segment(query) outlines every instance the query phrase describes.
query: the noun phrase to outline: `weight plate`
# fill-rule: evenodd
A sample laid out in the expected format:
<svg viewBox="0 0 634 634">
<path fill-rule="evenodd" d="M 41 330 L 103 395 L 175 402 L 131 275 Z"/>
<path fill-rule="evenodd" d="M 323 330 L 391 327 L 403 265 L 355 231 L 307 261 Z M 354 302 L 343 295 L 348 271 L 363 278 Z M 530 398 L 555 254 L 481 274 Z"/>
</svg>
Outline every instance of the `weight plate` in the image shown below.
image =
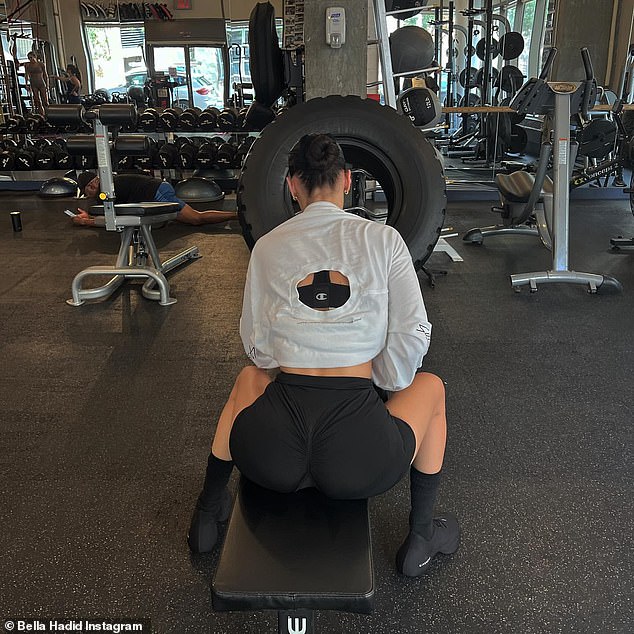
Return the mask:
<svg viewBox="0 0 634 634">
<path fill-rule="evenodd" d="M 476 107 L 480 105 L 480 99 L 477 94 L 472 93 L 468 93 L 468 97 L 463 96 L 460 98 L 459 105 L 462 107 L 466 106 L 469 107 Z"/>
<path fill-rule="evenodd" d="M 476 83 L 477 87 L 482 87 L 484 83 L 484 69 L 477 70 L 476 79 Z M 496 68 L 492 68 L 491 73 L 492 85 L 495 85 L 499 74 L 498 70 Z"/>
<path fill-rule="evenodd" d="M 520 123 L 524 120 L 526 116 L 525 114 L 520 114 L 516 112 L 512 113 L 509 113 L 512 125 L 516 125 Z M 510 106 L 511 101 L 511 97 L 507 97 L 501 101 L 499 105 L 502 106 Z"/>
<path fill-rule="evenodd" d="M 525 45 L 524 39 L 521 33 L 513 31 L 506 33 L 500 38 L 499 45 L 499 50 L 504 60 L 510 60 L 515 59 L 520 56 L 524 49 Z"/>
<path fill-rule="evenodd" d="M 614 150 L 617 133 L 617 126 L 613 121 L 606 119 L 594 119 L 584 127 L 577 139 L 579 144 L 578 153 L 587 157 L 599 159 L 605 158 L 608 154 Z"/>
<path fill-rule="evenodd" d="M 506 65 L 501 68 L 497 81 L 496 80 L 495 86 L 507 93 L 515 93 L 522 87 L 524 80 L 524 76 L 520 69 L 512 65 Z"/>
<path fill-rule="evenodd" d="M 467 70 L 466 68 L 461 71 L 459 75 L 459 82 L 462 87 L 470 89 L 478 87 L 477 76 L 478 70 L 474 68 L 470 69 L 469 80 L 469 84 L 467 87 Z"/>
<path fill-rule="evenodd" d="M 478 58 L 484 61 L 486 54 L 486 39 L 481 39 L 476 46 L 476 54 Z M 498 41 L 493 37 L 491 41 L 490 53 L 492 59 L 498 56 L 500 50 Z"/>
</svg>

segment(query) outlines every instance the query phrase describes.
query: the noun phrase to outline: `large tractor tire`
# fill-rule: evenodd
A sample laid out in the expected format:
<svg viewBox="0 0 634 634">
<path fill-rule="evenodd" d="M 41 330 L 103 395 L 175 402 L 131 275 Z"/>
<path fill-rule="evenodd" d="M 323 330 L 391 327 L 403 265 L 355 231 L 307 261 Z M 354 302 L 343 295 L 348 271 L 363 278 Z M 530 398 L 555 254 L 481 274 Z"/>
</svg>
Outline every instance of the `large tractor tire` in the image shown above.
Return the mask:
<svg viewBox="0 0 634 634">
<path fill-rule="evenodd" d="M 343 150 L 347 162 L 352 168 L 365 170 L 382 188 L 387 199 L 388 215 L 386 223 L 397 229 L 406 242 L 415 265 L 420 268 L 430 255 L 439 237 L 444 220 L 446 205 L 446 189 L 441 159 L 435 148 L 407 118 L 389 107 L 353 96 L 330 96 L 313 99 L 293 107 L 266 127 L 249 152 L 243 167 L 237 193 L 238 212 L 245 240 L 250 249 L 260 237 L 297 213 L 286 184 L 288 153 L 303 135 L 313 133 L 330 133 L 336 138 Z"/>
</svg>

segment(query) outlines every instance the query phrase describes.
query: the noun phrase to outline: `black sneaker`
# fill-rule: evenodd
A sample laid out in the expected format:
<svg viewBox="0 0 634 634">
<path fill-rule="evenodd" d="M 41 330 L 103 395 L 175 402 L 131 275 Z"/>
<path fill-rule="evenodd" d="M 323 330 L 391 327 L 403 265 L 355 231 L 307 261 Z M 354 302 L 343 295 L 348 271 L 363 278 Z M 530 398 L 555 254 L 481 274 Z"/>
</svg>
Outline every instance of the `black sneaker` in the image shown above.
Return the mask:
<svg viewBox="0 0 634 634">
<path fill-rule="evenodd" d="M 417 577 L 425 573 L 435 555 L 439 553 L 446 554 L 451 554 L 457 551 L 460 541 L 460 528 L 456 517 L 448 513 L 433 519 L 433 530 L 432 537 L 428 540 L 414 533 L 410 532 L 397 554 L 396 559 L 397 570 L 406 576 Z"/>
<path fill-rule="evenodd" d="M 228 489 L 224 488 L 220 502 L 219 509 L 210 511 L 203 510 L 196 506 L 192 518 L 187 538 L 188 544 L 192 552 L 196 554 L 205 553 L 212 551 L 216 544 L 218 536 L 218 524 L 227 521 L 231 512 L 232 504 L 232 499 Z"/>
</svg>

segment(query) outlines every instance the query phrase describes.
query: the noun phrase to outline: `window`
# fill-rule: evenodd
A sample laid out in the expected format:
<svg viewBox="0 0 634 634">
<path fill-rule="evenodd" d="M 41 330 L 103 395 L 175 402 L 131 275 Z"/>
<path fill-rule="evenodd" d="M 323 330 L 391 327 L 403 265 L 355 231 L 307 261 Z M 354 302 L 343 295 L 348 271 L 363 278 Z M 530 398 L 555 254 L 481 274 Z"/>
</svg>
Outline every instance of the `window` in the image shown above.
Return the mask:
<svg viewBox="0 0 634 634">
<path fill-rule="evenodd" d="M 32 31 L 30 26 L 23 26 L 15 39 L 15 44 L 17 52 L 17 61 L 26 61 L 28 53 L 32 50 L 34 42 L 32 38 Z M 13 59 L 12 49 L 13 47 L 13 41 L 9 42 L 10 35 L 16 35 L 15 31 L 8 33 L 2 30 L 1 34 L 3 50 L 4 50 L 5 58 Z"/>
<path fill-rule="evenodd" d="M 86 43 L 93 75 L 93 85 L 95 89 L 105 89 L 110 93 L 126 93 L 129 86 L 143 86 L 146 75 L 146 66 L 144 54 L 144 30 L 142 25 L 128 24 L 122 24 L 86 23 L 84 27 Z"/>
<path fill-rule="evenodd" d="M 526 0 L 523 4 L 522 11 L 521 33 L 525 42 L 524 50 L 518 59 L 518 66 L 526 77 L 530 76 L 529 67 L 529 60 L 531 48 L 534 44 L 532 40 L 535 18 L 536 0 Z M 535 43 L 539 46 L 539 34 Z"/>
</svg>

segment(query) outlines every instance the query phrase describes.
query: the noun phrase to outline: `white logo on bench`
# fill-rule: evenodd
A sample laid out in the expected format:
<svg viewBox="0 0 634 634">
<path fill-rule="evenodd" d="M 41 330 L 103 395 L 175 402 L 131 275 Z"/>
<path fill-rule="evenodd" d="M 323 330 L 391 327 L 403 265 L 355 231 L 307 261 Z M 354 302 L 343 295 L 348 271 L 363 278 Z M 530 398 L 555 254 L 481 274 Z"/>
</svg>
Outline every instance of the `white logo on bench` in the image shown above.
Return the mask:
<svg viewBox="0 0 634 634">
<path fill-rule="evenodd" d="M 300 619 L 298 618 L 293 619 L 289 615 L 288 620 L 287 628 L 289 634 L 305 634 L 307 625 L 305 617 Z M 300 627 L 300 620 L 301 622 L 301 630 Z"/>
</svg>

